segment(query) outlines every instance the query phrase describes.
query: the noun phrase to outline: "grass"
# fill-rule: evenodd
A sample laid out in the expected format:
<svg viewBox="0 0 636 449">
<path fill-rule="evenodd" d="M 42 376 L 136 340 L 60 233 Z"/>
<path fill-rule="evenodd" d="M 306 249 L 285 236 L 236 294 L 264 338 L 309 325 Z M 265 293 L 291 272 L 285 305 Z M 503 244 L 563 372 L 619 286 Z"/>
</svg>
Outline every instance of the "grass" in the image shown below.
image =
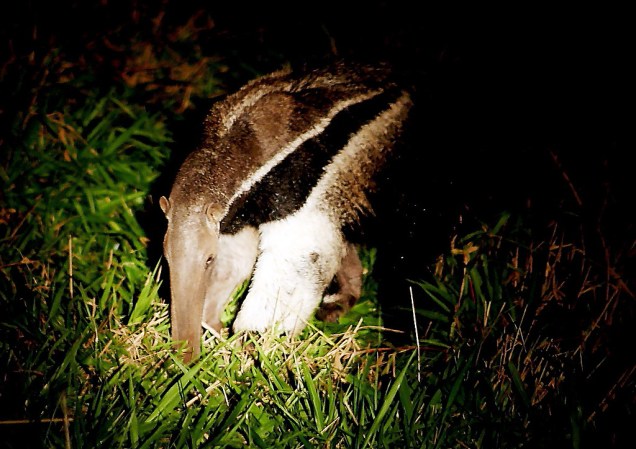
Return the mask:
<svg viewBox="0 0 636 449">
<path fill-rule="evenodd" d="M 634 359 L 625 342 L 632 336 L 634 288 L 620 273 L 629 259 L 619 251 L 604 246 L 605 258 L 595 256 L 589 235 L 578 231 L 581 220 L 573 214 L 539 229 L 529 226 L 530 218 L 504 211 L 456 234 L 430 270 L 412 283 L 413 308 L 405 309 L 407 344 L 392 345 L 392 330 L 382 328 L 382 306 L 376 298 L 375 249 L 363 248 L 362 256 L 367 272 L 362 300 L 337 324 L 315 322 L 297 339 L 250 335 L 216 336 L 206 332 L 202 358 L 186 367 L 169 340 L 169 320 L 161 266 L 154 249 L 162 227 L 151 197 L 175 150 L 174 130 L 195 101 L 221 93 L 225 68 L 214 58 L 195 58 L 201 49 L 187 44 L 196 41 L 183 27 L 172 33 L 161 54 L 138 36 L 125 62 L 123 82 L 105 84 L 61 48 L 46 54 L 28 71 L 5 69 L 5 75 L 28 100 L 16 113 L 3 143 L 0 197 L 0 443 L 1 447 L 138 447 L 368 447 L 403 448 L 586 447 L 590 442 L 620 445 L 626 441 L 611 422 L 618 416 L 633 417 Z M 136 68 L 150 65 L 153 69 L 143 77 Z M 35 76 L 45 66 L 49 68 L 44 79 Z M 165 61 L 177 57 L 173 67 Z"/>
</svg>

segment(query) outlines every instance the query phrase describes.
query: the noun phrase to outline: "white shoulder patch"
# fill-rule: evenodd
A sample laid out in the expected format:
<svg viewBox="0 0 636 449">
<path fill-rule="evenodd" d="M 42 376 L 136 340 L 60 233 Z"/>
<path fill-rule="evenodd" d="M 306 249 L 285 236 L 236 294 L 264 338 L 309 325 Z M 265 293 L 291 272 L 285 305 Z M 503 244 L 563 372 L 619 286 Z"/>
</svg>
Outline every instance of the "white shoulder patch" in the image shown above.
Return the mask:
<svg viewBox="0 0 636 449">
<path fill-rule="evenodd" d="M 320 302 L 324 291 L 335 275 L 346 250 L 346 245 L 338 225 L 332 222 L 328 216 L 315 208 L 303 207 L 296 213 L 282 220 L 263 224 L 260 228 L 259 254 L 249 292 L 238 314 L 233 326 L 234 331 L 252 330 L 261 332 L 272 330 L 277 333 L 297 334 L 304 328 Z"/>
</svg>

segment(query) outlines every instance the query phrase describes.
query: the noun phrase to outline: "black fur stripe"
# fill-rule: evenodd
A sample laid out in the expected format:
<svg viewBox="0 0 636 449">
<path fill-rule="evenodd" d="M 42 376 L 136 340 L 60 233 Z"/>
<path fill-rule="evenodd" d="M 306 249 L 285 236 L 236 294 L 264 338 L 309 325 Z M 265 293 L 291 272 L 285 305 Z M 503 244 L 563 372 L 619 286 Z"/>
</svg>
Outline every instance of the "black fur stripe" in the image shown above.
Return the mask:
<svg viewBox="0 0 636 449">
<path fill-rule="evenodd" d="M 301 208 L 314 187 L 318 182 L 332 159 L 363 126 L 373 120 L 398 98 L 401 93 L 398 89 L 392 89 L 360 103 L 348 107 L 338 113 L 321 134 L 306 141 L 268 173 L 247 192 L 235 200 L 226 216 L 221 223 L 221 233 L 235 233 L 245 225 L 258 226 L 263 223 L 283 218 Z"/>
</svg>

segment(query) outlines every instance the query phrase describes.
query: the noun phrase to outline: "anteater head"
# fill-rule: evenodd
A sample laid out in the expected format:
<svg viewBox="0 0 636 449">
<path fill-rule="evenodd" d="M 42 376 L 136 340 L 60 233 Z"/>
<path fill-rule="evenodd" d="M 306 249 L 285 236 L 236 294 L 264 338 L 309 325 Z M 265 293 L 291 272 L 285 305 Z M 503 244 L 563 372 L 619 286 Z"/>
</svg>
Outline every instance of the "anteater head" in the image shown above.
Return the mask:
<svg viewBox="0 0 636 449">
<path fill-rule="evenodd" d="M 160 205 L 169 222 L 164 239 L 164 255 L 170 267 L 172 336 L 175 341 L 188 343 L 185 357 L 186 361 L 198 355 L 204 300 L 212 278 L 210 271 L 213 267 L 217 252 L 219 237 L 219 210 L 211 203 L 193 202 L 174 192 L 169 200 L 162 196 L 160 200 Z"/>
</svg>

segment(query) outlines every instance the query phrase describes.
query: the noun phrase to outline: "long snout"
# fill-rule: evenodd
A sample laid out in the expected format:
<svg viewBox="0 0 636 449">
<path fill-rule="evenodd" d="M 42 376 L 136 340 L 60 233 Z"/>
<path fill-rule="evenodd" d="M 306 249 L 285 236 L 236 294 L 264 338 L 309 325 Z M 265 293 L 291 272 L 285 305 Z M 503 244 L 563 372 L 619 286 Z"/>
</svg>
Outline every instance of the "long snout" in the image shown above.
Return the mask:
<svg viewBox="0 0 636 449">
<path fill-rule="evenodd" d="M 200 354 L 201 324 L 202 323 L 205 292 L 205 270 L 200 267 L 195 267 L 187 263 L 176 266 L 180 264 L 171 264 L 170 270 L 171 288 L 171 315 L 172 337 L 176 344 L 181 346 L 185 343 L 184 361 L 188 362 Z"/>
</svg>

